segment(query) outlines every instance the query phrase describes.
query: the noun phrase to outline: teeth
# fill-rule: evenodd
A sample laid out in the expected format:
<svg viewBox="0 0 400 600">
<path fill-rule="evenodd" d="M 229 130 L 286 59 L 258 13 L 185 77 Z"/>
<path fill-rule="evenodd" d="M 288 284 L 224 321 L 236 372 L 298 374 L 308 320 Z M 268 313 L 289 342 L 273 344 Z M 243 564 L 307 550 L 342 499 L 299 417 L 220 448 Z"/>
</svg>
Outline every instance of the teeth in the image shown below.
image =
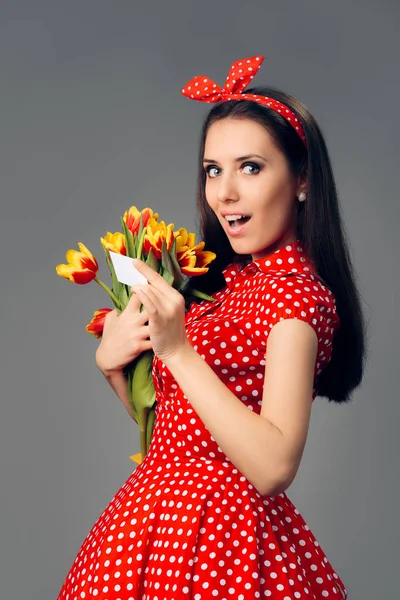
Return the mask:
<svg viewBox="0 0 400 600">
<path fill-rule="evenodd" d="M 225 217 L 228 221 L 231 221 L 239 219 L 246 216 L 247 215 L 229 215 Z"/>
</svg>

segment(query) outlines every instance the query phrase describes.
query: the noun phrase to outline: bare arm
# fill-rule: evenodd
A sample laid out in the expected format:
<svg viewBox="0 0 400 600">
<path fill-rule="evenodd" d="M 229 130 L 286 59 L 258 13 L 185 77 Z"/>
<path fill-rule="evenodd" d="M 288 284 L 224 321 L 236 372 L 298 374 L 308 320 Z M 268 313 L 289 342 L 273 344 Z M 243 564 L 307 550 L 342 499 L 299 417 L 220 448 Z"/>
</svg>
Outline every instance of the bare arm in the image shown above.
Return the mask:
<svg viewBox="0 0 400 600">
<path fill-rule="evenodd" d="M 148 320 L 148 314 L 144 309 L 141 313 L 140 308 L 142 304 L 137 295 L 133 293 L 126 307 L 119 315 L 115 309 L 108 313 L 105 318 L 102 339 L 96 351 L 96 365 L 103 374 L 105 378 L 125 407 L 129 415 L 137 422 L 129 402 L 127 380 L 124 374 L 124 367 L 130 363 L 143 352 L 153 348 L 149 336 L 148 325 L 144 325 Z"/>
<path fill-rule="evenodd" d="M 312 402 L 313 374 L 317 350 L 317 336 L 311 326 L 296 319 L 287 319 L 273 327 L 269 335 L 266 357 L 266 365 L 261 414 L 249 410 L 224 383 L 189 343 L 174 355 L 163 361 L 202 421 L 228 458 L 262 495 L 276 495 L 286 490 L 294 478 L 299 465 L 306 439 Z M 291 369 L 288 376 L 288 364 Z"/>
<path fill-rule="evenodd" d="M 137 422 L 129 402 L 127 380 L 122 370 L 118 370 L 110 371 L 100 369 L 107 381 L 114 391 L 125 407 L 129 415 Z"/>
</svg>

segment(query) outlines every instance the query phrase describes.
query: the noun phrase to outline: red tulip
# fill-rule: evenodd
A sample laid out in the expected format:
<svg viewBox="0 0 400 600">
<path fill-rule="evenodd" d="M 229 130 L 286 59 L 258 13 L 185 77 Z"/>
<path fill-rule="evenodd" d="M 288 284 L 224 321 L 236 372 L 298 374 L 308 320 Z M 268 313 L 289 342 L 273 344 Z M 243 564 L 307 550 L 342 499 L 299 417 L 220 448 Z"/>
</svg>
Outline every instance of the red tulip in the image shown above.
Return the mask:
<svg viewBox="0 0 400 600">
<path fill-rule="evenodd" d="M 103 334 L 104 324 L 105 318 L 108 313 L 113 310 L 109 308 L 102 308 L 95 311 L 92 319 L 90 323 L 86 327 L 86 331 L 91 334 L 93 334 L 96 338 L 100 338 Z"/>
</svg>

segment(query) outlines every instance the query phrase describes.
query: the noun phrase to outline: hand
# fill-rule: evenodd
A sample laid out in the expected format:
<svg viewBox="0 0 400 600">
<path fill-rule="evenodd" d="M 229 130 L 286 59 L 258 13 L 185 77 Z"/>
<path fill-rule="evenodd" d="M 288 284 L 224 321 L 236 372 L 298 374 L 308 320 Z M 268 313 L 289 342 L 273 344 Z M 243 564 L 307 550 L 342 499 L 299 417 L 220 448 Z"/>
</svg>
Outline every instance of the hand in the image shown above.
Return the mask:
<svg viewBox="0 0 400 600">
<path fill-rule="evenodd" d="M 148 284 L 131 286 L 131 291 L 137 294 L 149 316 L 149 334 L 154 352 L 162 361 L 166 360 L 190 343 L 186 335 L 185 326 L 185 300 L 182 294 L 176 290 L 158 273 L 141 260 L 133 258 L 133 264 L 144 276 L 148 280 Z"/>
<path fill-rule="evenodd" d="M 144 324 L 150 319 L 145 309 L 140 313 L 141 301 L 137 295 L 132 294 L 124 310 L 118 315 L 116 309 L 109 312 L 105 318 L 102 338 L 96 352 L 96 363 L 99 369 L 103 372 L 120 371 L 144 351 L 152 349 L 152 344 L 149 338 L 149 327 Z"/>
</svg>

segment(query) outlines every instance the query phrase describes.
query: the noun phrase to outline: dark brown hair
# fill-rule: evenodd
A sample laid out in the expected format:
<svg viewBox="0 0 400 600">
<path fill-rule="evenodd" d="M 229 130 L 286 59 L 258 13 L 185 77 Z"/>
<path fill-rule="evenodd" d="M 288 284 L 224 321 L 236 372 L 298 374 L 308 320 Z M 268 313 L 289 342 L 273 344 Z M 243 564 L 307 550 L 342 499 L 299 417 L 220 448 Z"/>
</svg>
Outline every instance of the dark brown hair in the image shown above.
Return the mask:
<svg viewBox="0 0 400 600">
<path fill-rule="evenodd" d="M 209 294 L 224 287 L 225 281 L 221 271 L 234 261 L 244 266 L 252 261 L 252 255 L 236 255 L 215 214 L 208 204 L 205 195 L 206 174 L 203 167 L 205 141 L 209 127 L 216 121 L 227 118 L 250 119 L 260 124 L 271 134 L 277 146 L 285 155 L 293 175 L 307 177 L 307 198 L 305 202 L 298 202 L 297 235 L 305 251 L 314 263 L 318 274 L 334 294 L 341 324 L 334 337 L 331 359 L 326 367 L 319 375 L 316 382 L 317 394 L 337 403 L 350 402 L 350 394 L 362 382 L 366 349 L 365 322 L 353 267 L 351 262 L 339 205 L 335 181 L 327 148 L 319 125 L 306 107 L 294 97 L 274 88 L 257 86 L 246 90 L 246 92 L 271 97 L 287 105 L 301 121 L 307 139 L 307 149 L 291 125 L 279 114 L 267 107 L 248 100 L 232 100 L 214 105 L 206 117 L 202 127 L 198 163 L 197 202 L 199 238 L 205 242 L 204 250 L 211 250 L 218 256 L 209 266 L 209 272 L 196 278 L 195 288 Z"/>
</svg>

